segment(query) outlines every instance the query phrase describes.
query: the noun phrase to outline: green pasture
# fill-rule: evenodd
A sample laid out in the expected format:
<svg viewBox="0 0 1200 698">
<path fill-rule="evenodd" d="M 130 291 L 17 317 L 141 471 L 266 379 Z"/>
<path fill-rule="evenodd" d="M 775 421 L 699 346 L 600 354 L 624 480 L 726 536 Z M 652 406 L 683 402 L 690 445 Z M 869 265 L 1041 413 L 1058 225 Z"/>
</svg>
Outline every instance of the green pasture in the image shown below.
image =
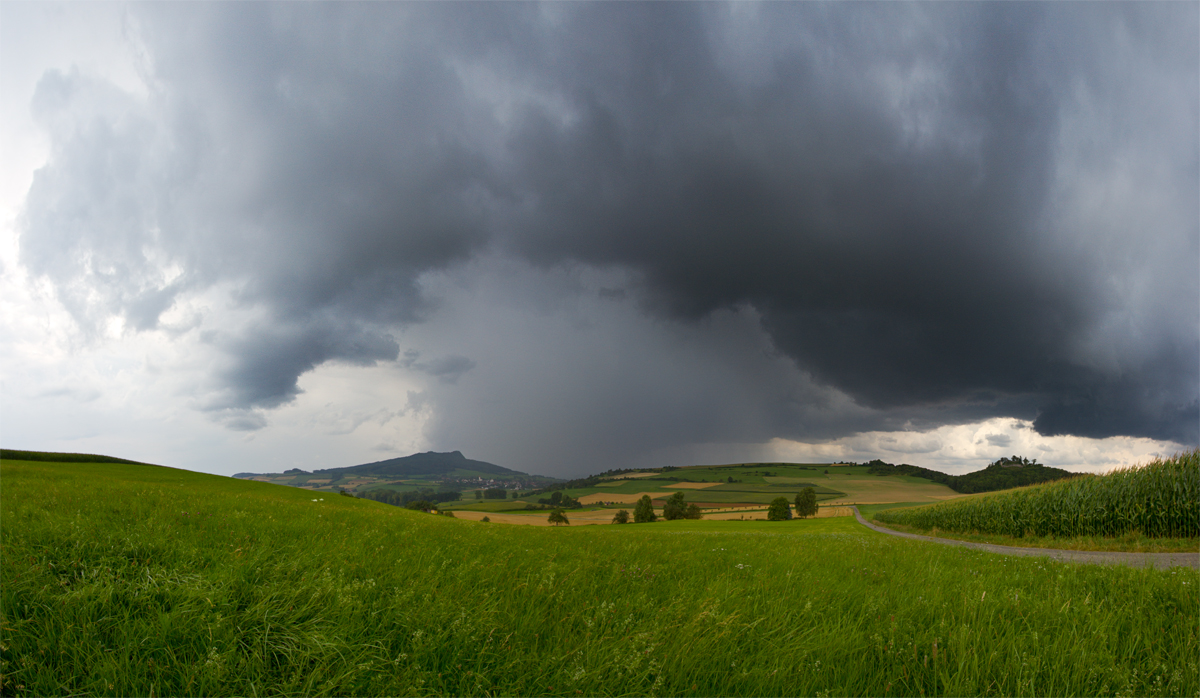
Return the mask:
<svg viewBox="0 0 1200 698">
<path fill-rule="evenodd" d="M 999 555 L 883 536 L 844 518 L 767 523 L 686 521 L 637 525 L 546 528 L 489 524 L 422 514 L 361 499 L 143 465 L 2 461 L 0 470 L 0 695 L 517 695 L 521 696 L 1080 695 L 1194 696 L 1200 694 L 1200 572 L 1087 566 Z"/>
<path fill-rule="evenodd" d="M 439 509 L 469 510 L 491 512 L 522 513 L 527 503 L 519 500 L 475 500 L 471 494 L 470 498 L 465 497 L 458 501 L 439 503 Z"/>
</svg>

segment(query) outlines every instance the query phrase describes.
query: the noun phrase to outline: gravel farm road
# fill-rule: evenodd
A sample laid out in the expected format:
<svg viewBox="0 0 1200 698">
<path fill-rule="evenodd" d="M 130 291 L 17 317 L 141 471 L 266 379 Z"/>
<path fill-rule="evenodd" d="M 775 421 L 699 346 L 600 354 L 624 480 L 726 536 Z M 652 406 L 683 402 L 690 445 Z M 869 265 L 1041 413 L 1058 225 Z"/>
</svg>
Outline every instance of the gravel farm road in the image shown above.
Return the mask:
<svg viewBox="0 0 1200 698">
<path fill-rule="evenodd" d="M 1200 569 L 1200 553 L 1148 553 L 1093 551 L 1082 551 L 1036 548 L 1023 548 L 971 542 L 917 535 L 892 530 L 866 521 L 855 505 L 853 509 L 858 522 L 873 530 L 884 534 L 948 545 L 972 548 L 1003 555 L 1030 556 L 1043 556 L 1060 561 L 1090 564 L 1126 565 L 1134 567 L 1142 567 L 1149 565 L 1159 569 L 1166 569 L 1178 566 L 1190 567 Z"/>
</svg>

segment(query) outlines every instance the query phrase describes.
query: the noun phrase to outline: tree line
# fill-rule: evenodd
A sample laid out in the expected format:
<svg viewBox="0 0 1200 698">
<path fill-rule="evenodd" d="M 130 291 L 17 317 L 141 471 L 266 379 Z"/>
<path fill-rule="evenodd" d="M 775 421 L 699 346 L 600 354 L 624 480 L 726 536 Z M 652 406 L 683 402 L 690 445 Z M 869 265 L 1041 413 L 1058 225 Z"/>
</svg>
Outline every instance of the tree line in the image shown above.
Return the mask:
<svg viewBox="0 0 1200 698">
<path fill-rule="evenodd" d="M 400 491 L 388 489 L 373 489 L 359 494 L 358 496 L 391 505 L 406 507 L 411 504 L 418 503 L 425 503 L 432 506 L 440 503 L 461 500 L 461 491 L 435 491 L 431 489 L 424 489 L 405 491 Z"/>
</svg>

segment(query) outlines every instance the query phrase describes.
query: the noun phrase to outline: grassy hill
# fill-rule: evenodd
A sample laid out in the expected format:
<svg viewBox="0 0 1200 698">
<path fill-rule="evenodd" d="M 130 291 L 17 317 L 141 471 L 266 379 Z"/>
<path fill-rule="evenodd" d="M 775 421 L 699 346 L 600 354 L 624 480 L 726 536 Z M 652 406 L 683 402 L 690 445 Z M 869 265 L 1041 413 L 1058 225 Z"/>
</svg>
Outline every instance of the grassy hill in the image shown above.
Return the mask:
<svg viewBox="0 0 1200 698">
<path fill-rule="evenodd" d="M 80 463 L 104 463 L 145 464 L 137 461 L 95 454 L 65 453 L 0 449 L 0 460 L 13 460 L 67 463 L 75 462 Z"/>
<path fill-rule="evenodd" d="M 143 465 L 2 460 L 0 469 L 0 692 L 4 695 L 678 695 L 1195 695 L 1200 691 L 1197 571 L 1093 567 L 1009 557 L 881 536 L 847 518 L 769 523 L 683 521 L 646 525 L 540 528 L 486 524 L 417 513 L 361 499 Z"/>
</svg>

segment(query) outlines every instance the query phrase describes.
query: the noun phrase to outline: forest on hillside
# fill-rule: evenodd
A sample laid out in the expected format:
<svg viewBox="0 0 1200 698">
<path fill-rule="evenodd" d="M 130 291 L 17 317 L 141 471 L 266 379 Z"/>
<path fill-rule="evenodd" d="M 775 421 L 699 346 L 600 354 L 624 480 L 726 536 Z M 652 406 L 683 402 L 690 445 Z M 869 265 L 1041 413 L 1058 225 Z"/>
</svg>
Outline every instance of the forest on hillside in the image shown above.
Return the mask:
<svg viewBox="0 0 1200 698">
<path fill-rule="evenodd" d="M 1074 477 L 1079 474 L 1040 464 L 1033 460 L 1014 455 L 995 461 L 982 470 L 960 475 L 952 475 L 921 467 L 905 464 L 896 465 L 876 459 L 866 464 L 871 474 L 880 475 L 907 475 L 926 479 L 946 485 L 956 492 L 966 494 L 996 491 Z"/>
</svg>

